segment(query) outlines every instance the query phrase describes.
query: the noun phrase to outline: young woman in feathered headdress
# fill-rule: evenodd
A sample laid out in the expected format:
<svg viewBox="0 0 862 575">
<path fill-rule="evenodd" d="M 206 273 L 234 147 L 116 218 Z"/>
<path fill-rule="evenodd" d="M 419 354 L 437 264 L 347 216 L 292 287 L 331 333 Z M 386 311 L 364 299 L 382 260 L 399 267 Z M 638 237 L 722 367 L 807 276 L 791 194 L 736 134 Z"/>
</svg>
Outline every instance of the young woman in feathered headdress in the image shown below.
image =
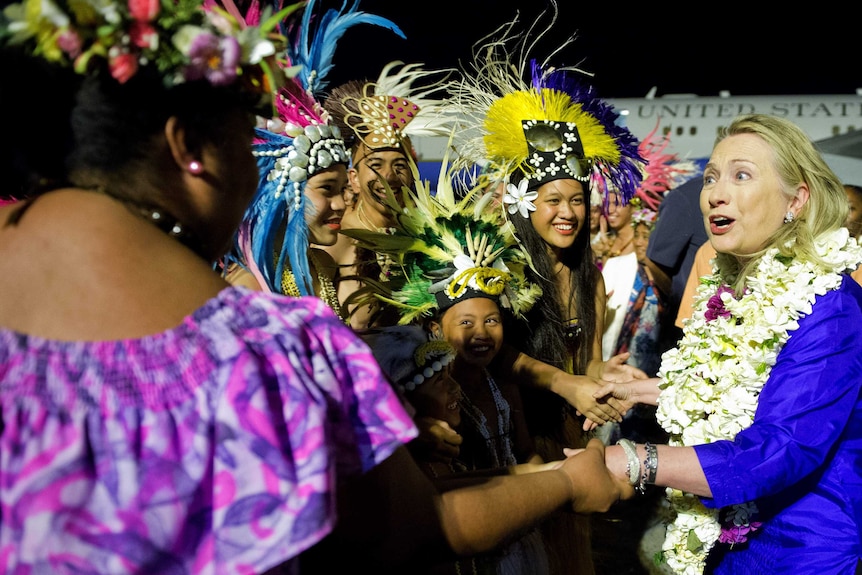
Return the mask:
<svg viewBox="0 0 862 575">
<path fill-rule="evenodd" d="M 455 89 L 454 105 L 466 120 L 455 145 L 464 164 L 490 162 L 494 177 L 505 182 L 503 205 L 521 246 L 531 260 L 526 277 L 541 286 L 543 295 L 516 328 L 508 330 L 511 343 L 527 354 L 570 373 L 629 380 L 646 374 L 625 364 L 625 354 L 603 362 L 601 354 L 605 292 L 601 275 L 593 260 L 590 244 L 589 214 L 590 180 L 595 175 L 622 192 L 627 201 L 641 182 L 643 159 L 638 152 L 636 138 L 617 122 L 619 115 L 595 94 L 593 88 L 574 80 L 574 69 L 557 69 L 530 59 L 529 51 L 556 22 L 556 8 L 553 4 L 552 21 L 544 31 L 538 29 L 539 20 L 524 34 L 515 31 L 515 20 L 474 50 L 474 62 Z M 584 442 L 583 422 L 575 410 L 555 395 L 542 390 L 528 390 L 524 395 L 526 415 L 540 454 L 547 459 L 566 446 Z M 583 540 L 587 527 L 567 525 L 566 517 L 550 527 L 563 554 L 558 570 L 570 573 L 583 558 L 577 555 L 589 554 L 588 546 L 565 550 L 566 540 Z"/>
<path fill-rule="evenodd" d="M 343 229 L 386 230 L 394 225 L 393 209 L 385 204 L 387 187 L 399 201 L 403 186 L 414 190 L 415 176 L 411 165 L 416 156 L 410 137 L 431 135 L 447 137 L 452 128 L 452 121 L 440 113 L 447 75 L 445 70 L 426 71 L 419 65 L 393 61 L 385 66 L 375 81 L 353 80 L 334 88 L 323 104 L 334 122 L 341 130 L 351 154 L 351 165 L 348 171 L 350 192 L 354 199 L 353 205 L 344 213 L 342 224 Z M 361 306 L 355 303 L 373 288 L 376 281 L 388 282 L 397 271 L 388 260 L 357 246 L 349 237 L 342 236 L 334 245 L 324 248 L 338 267 L 338 287 L 339 299 L 349 315 L 351 326 L 358 330 L 397 322 L 397 314 L 373 301 Z"/>
<path fill-rule="evenodd" d="M 474 51 L 477 59 L 456 90 L 455 106 L 471 125 L 463 126 L 468 139 L 455 142 L 463 162 L 490 162 L 507 185 L 503 201 L 519 241 L 531 259 L 530 278 L 541 286 L 544 296 L 532 310 L 519 345 L 529 353 L 569 371 L 609 377 L 617 369 L 616 376 L 629 377 L 642 374 L 624 368 L 616 357 L 611 368 L 602 362 L 600 350 L 601 319 L 604 313 L 602 280 L 592 260 L 589 242 L 588 206 L 591 178 L 597 177 L 620 190 L 627 201 L 641 182 L 643 160 L 638 151 L 637 140 L 627 129 L 616 124 L 619 116 L 609 105 L 597 98 L 592 88 L 574 80 L 571 70 L 554 68 L 527 59 L 528 42 L 540 39 L 513 33 L 514 22 L 504 29 L 501 37 Z M 514 50 L 506 49 L 511 40 L 517 40 Z"/>
<path fill-rule="evenodd" d="M 350 158 L 341 131 L 318 100 L 327 84 L 325 79 L 331 67 L 336 43 L 350 26 L 365 23 L 383 26 L 402 36 L 401 31 L 387 19 L 357 11 L 357 3 L 340 12 L 330 8 L 324 15 L 315 14 L 317 3 L 313 0 L 306 5 L 300 26 L 282 30 L 291 40 L 286 53 L 288 64 L 287 71 L 295 76 L 276 95 L 276 117 L 259 119 L 252 151 L 257 159 L 260 177 L 257 194 L 247 210 L 236 236 L 234 249 L 226 260 L 227 278 L 232 283 L 293 296 L 318 295 L 346 322 L 334 286 L 334 266 L 325 252 L 312 246 L 331 246 L 337 241 L 345 206 L 343 192 L 348 183 L 347 168 Z"/>
</svg>

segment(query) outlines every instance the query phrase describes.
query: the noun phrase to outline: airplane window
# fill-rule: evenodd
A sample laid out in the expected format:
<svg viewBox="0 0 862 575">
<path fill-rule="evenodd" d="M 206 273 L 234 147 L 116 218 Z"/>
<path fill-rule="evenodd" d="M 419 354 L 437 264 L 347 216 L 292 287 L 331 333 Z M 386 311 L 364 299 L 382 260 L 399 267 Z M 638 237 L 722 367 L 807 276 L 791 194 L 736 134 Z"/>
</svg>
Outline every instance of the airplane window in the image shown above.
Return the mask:
<svg viewBox="0 0 862 575">
<path fill-rule="evenodd" d="M 691 126 L 689 132 L 689 133 L 691 136 L 695 136 L 697 133 L 697 126 Z"/>
<path fill-rule="evenodd" d="M 676 134 L 679 136 L 683 135 L 684 131 L 684 128 L 680 126 L 681 127 L 677 127 Z"/>
</svg>

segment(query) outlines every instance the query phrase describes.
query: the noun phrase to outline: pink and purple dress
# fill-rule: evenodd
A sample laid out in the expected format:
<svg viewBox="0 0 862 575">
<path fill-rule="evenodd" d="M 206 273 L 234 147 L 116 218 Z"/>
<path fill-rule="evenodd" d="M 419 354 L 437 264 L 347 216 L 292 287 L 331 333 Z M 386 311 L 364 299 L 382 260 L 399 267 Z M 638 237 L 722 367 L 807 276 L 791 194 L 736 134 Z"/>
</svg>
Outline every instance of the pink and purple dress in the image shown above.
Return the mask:
<svg viewBox="0 0 862 575">
<path fill-rule="evenodd" d="M 89 573 L 230 574 L 258 573 L 290 560 L 325 537 L 334 526 L 336 478 L 367 471 L 416 435 L 415 426 L 384 379 L 368 347 L 317 298 L 295 299 L 233 287 L 224 290 L 172 330 L 139 339 L 102 342 L 61 342 L 0 329 L 0 572 L 12 574 L 49 573 Z"/>
</svg>

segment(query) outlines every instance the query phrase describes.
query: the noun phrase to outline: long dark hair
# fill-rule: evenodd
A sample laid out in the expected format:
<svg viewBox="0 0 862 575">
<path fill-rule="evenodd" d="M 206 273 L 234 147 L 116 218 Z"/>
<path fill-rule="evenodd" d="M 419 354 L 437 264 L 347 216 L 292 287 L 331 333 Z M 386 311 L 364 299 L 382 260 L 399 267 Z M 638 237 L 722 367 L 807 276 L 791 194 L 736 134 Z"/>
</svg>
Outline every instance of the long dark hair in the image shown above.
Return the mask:
<svg viewBox="0 0 862 575">
<path fill-rule="evenodd" d="M 572 246 L 559 255 L 564 268 L 561 273 L 569 273 L 572 290 L 564 299 L 557 285 L 548 246 L 536 230 L 530 220 L 517 213 L 508 215 L 522 247 L 531 257 L 533 268 L 526 270 L 527 277 L 542 288 L 543 294 L 521 321 L 505 330 L 507 339 L 523 353 L 568 372 L 570 356 L 572 374 L 583 374 L 590 359 L 596 327 L 595 297 L 599 272 L 594 263 L 589 234 L 589 209 Z M 525 418 L 536 443 L 537 452 L 546 460 L 558 457 L 561 446 L 581 445 L 580 425 L 572 407 L 561 397 L 547 390 L 525 387 L 522 391 Z M 577 319 L 580 334 L 573 338 L 567 337 L 567 325 L 570 319 Z M 574 301 L 577 318 L 567 317 Z"/>
<path fill-rule="evenodd" d="M 547 245 L 528 219 L 517 213 L 509 216 L 523 249 L 530 255 L 534 269 L 527 270 L 528 279 L 538 284 L 543 290 L 543 295 L 526 315 L 519 329 L 506 330 L 514 336 L 513 342 L 520 350 L 535 358 L 565 370 L 571 349 L 566 336 L 567 321 L 573 319 L 567 316 L 574 300 L 580 334 L 576 354 L 572 359 L 574 373 L 583 374 L 591 357 L 592 340 L 596 327 L 595 295 L 598 283 L 599 271 L 595 265 L 589 237 L 589 209 L 584 220 L 572 246 L 561 253 L 560 260 L 570 275 L 570 282 L 574 288 L 565 301 L 557 285 Z"/>
</svg>

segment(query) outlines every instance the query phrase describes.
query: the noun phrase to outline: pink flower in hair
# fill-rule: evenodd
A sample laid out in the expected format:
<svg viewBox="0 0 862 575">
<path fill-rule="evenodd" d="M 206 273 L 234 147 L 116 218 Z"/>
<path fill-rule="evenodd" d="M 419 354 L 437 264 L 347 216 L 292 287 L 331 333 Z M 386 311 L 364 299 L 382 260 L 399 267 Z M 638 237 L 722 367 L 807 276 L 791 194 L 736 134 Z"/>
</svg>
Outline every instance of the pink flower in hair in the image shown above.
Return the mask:
<svg viewBox="0 0 862 575">
<path fill-rule="evenodd" d="M 76 31 L 70 29 L 63 32 L 57 38 L 57 46 L 72 59 L 76 58 L 81 54 L 82 46 L 82 40 Z"/>
<path fill-rule="evenodd" d="M 132 42 L 135 46 L 145 49 L 156 50 L 158 46 L 159 39 L 157 30 L 149 22 L 139 21 L 134 21 L 129 29 L 129 35 Z"/>
<path fill-rule="evenodd" d="M 185 71 L 185 79 L 190 80 L 197 80 L 205 78 L 213 85 L 226 85 L 234 81 L 241 54 L 241 48 L 236 38 L 232 37 L 219 38 L 211 33 L 203 33 L 195 37 L 191 44 L 189 51 L 190 64 Z"/>
<path fill-rule="evenodd" d="M 161 9 L 160 0 L 129 0 L 128 2 L 129 12 L 132 18 L 139 22 L 152 22 L 159 13 Z"/>
<path fill-rule="evenodd" d="M 138 69 L 138 62 L 136 56 L 130 53 L 124 52 L 115 56 L 111 56 L 109 62 L 109 67 L 112 77 L 122 84 L 126 82 L 134 76 Z"/>
</svg>

